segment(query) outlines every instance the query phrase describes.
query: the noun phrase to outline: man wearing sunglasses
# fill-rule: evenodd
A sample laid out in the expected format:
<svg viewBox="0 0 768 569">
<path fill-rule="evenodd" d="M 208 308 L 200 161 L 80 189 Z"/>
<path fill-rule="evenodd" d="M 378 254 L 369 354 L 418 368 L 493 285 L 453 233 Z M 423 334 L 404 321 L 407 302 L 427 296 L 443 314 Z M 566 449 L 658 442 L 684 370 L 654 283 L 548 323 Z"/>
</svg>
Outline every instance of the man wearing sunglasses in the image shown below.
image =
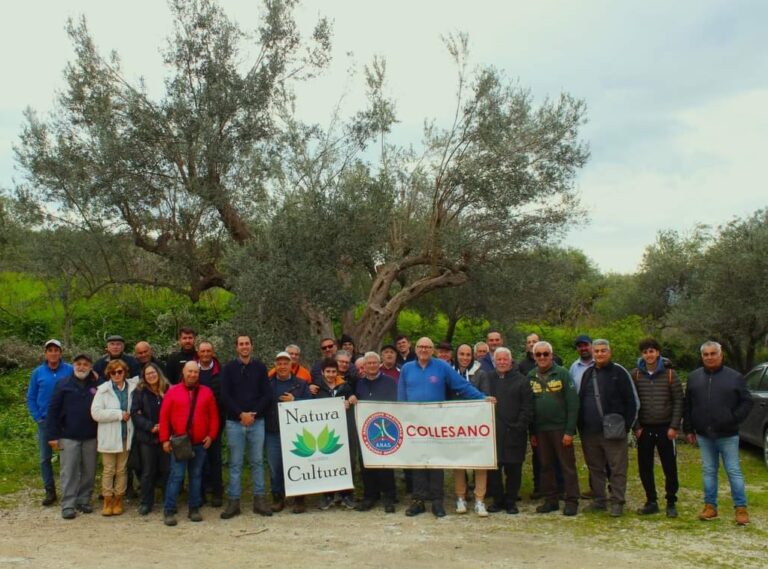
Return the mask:
<svg viewBox="0 0 768 569">
<path fill-rule="evenodd" d="M 545 501 L 535 510 L 539 513 L 547 513 L 559 510 L 559 493 L 555 473 L 555 465 L 559 462 L 562 473 L 565 493 L 565 507 L 562 513 L 567 516 L 577 515 L 579 490 L 573 442 L 576 431 L 579 403 L 578 394 L 567 370 L 554 363 L 552 346 L 548 342 L 540 341 L 533 345 L 531 350 L 536 361 L 536 367 L 528 373 L 534 400 L 534 418 L 531 436 L 531 447 L 537 450 L 540 463 L 541 488 Z"/>
<path fill-rule="evenodd" d="M 311 384 L 321 385 L 323 381 L 322 362 L 328 358 L 334 358 L 338 350 L 338 346 L 334 338 L 323 338 L 320 342 L 320 358 L 312 367 L 310 371 L 311 379 Z M 313 396 L 317 391 L 316 389 L 312 391 Z"/>
</svg>

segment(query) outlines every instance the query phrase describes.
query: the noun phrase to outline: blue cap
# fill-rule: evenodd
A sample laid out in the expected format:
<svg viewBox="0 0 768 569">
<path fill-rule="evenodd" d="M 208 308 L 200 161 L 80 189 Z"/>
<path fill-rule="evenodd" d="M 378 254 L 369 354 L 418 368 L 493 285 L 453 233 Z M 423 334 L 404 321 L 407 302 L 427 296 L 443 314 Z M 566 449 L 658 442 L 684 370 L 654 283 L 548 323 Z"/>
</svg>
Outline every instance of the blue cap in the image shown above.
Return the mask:
<svg viewBox="0 0 768 569">
<path fill-rule="evenodd" d="M 590 336 L 586 335 L 579 335 L 575 340 L 573 345 L 578 346 L 578 344 L 583 343 L 592 344 L 592 340 Z"/>
</svg>

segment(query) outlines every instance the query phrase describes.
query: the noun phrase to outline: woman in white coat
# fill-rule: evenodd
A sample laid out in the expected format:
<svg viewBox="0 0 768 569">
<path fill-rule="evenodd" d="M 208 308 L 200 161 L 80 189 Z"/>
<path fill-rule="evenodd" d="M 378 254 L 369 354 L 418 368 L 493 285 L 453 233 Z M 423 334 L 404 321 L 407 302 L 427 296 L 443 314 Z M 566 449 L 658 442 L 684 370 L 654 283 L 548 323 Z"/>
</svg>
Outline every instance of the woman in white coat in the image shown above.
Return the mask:
<svg viewBox="0 0 768 569">
<path fill-rule="evenodd" d="M 103 466 L 102 481 L 102 493 L 104 500 L 102 515 L 109 516 L 123 514 L 123 498 L 127 485 L 127 463 L 133 436 L 133 426 L 130 413 L 132 395 L 138 381 L 137 377 L 127 378 L 129 367 L 122 359 L 109 361 L 104 374 L 110 379 L 98 387 L 91 408 L 91 415 L 98 424 L 97 433 L 97 450 L 101 454 Z"/>
</svg>

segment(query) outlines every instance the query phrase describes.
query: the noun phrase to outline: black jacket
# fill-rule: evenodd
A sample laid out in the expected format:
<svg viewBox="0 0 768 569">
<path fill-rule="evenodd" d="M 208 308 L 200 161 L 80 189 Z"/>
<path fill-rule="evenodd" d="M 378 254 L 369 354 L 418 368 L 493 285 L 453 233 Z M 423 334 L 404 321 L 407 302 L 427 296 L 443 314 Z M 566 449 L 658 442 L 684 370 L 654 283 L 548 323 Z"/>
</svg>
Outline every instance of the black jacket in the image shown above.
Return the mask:
<svg viewBox="0 0 768 569">
<path fill-rule="evenodd" d="M 173 353 L 169 355 L 166 361 L 166 371 L 168 380 L 172 384 L 177 384 L 181 380 L 183 367 L 188 361 L 192 361 L 196 359 L 196 350 L 190 350 L 188 351 L 182 350 Z"/>
<path fill-rule="evenodd" d="M 638 419 L 634 427 L 635 430 L 647 426 L 664 426 L 679 429 L 682 421 L 683 403 L 683 391 L 681 383 L 675 372 L 671 369 L 664 366 L 664 361 L 660 357 L 656 368 L 653 373 L 648 372 L 642 359 L 639 366 L 630 372 L 640 400 Z"/>
<path fill-rule="evenodd" d="M 597 416 L 585 417 L 585 412 L 590 413 L 595 407 L 594 400 L 587 401 L 587 397 L 594 398 L 594 391 L 592 385 L 592 377 L 596 375 L 603 415 L 614 414 L 619 414 L 624 417 L 627 433 L 635 422 L 637 417 L 638 406 L 631 378 L 626 369 L 614 362 L 610 362 L 601 368 L 594 366 L 587 369 L 583 374 L 579 392 L 580 402 L 578 424 L 579 432 L 602 432 L 602 426 L 599 430 L 588 428 L 592 425 L 602 425 L 602 419 Z"/>
<path fill-rule="evenodd" d="M 533 417 L 533 395 L 528 378 L 520 373 L 515 367 L 502 377 L 497 371 L 478 371 L 475 378 L 478 389 L 487 395 L 496 397 L 497 401 L 495 408 L 496 435 L 498 462 L 502 464 L 515 464 L 524 462 L 527 446 L 529 425 Z"/>
<path fill-rule="evenodd" d="M 91 416 L 91 406 L 97 387 L 103 382 L 94 372 L 88 381 L 82 382 L 72 375 L 59 381 L 55 387 L 50 401 L 46 419 L 46 434 L 48 440 L 69 439 L 82 441 L 97 438 L 97 424 Z"/>
<path fill-rule="evenodd" d="M 739 426 L 748 416 L 753 406 L 753 402 L 744 378 L 739 372 L 728 367 L 723 366 L 713 372 L 702 367 L 692 371 L 688 378 L 684 407 L 684 429 L 686 433 L 693 433 L 712 438 L 728 437 L 738 435 Z"/>
<path fill-rule="evenodd" d="M 160 408 L 162 403 L 162 397 L 154 394 L 151 390 L 146 387 L 135 391 L 131 405 L 131 415 L 134 427 L 135 437 L 138 442 L 145 444 L 159 444 L 159 433 L 151 433 L 153 427 L 159 423 Z"/>
</svg>

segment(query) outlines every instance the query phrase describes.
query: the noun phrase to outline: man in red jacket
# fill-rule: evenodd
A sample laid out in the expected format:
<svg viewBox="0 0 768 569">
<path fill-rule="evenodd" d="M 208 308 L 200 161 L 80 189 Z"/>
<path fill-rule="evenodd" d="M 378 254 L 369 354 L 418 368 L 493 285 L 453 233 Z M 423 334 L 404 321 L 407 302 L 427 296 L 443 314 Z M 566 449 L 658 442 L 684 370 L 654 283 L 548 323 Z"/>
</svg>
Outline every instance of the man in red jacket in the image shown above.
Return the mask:
<svg viewBox="0 0 768 569">
<path fill-rule="evenodd" d="M 177 524 L 175 516 L 177 499 L 184 477 L 185 471 L 189 470 L 188 517 L 193 522 L 203 521 L 199 511 L 202 501 L 201 491 L 202 471 L 207 450 L 217 436 L 219 429 L 219 416 L 213 392 L 210 388 L 199 384 L 199 364 L 194 361 L 188 361 L 182 369 L 182 382 L 171 387 L 166 393 L 160 411 L 160 438 L 165 452 L 171 455 L 170 472 L 165 494 L 164 515 L 164 525 L 173 526 Z M 188 460 L 177 460 L 172 452 L 170 439 L 172 435 L 182 435 L 187 432 L 191 440 L 194 457 Z"/>
</svg>

